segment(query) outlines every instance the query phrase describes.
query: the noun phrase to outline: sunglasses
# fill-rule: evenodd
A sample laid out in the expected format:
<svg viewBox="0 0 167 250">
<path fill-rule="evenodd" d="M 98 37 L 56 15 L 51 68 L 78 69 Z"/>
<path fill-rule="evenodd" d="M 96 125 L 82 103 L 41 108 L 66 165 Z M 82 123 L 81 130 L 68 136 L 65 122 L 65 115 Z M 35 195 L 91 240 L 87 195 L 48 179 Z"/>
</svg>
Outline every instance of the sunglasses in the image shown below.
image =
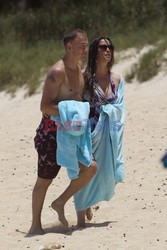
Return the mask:
<svg viewBox="0 0 167 250">
<path fill-rule="evenodd" d="M 107 47 L 110 51 L 114 48 L 113 47 L 112 45 L 107 45 L 103 44 L 105 45 L 100 45 L 98 46 L 101 50 L 106 51 L 107 49 Z"/>
</svg>

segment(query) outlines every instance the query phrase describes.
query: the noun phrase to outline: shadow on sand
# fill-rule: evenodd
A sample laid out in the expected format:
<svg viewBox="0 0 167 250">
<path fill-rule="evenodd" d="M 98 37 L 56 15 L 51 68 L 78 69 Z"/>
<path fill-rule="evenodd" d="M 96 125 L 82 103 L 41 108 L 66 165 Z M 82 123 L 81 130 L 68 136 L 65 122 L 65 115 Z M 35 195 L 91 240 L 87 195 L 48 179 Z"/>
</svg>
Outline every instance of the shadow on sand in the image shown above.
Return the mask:
<svg viewBox="0 0 167 250">
<path fill-rule="evenodd" d="M 71 234 L 75 231 L 83 230 L 87 228 L 96 227 L 94 228 L 103 227 L 108 227 L 110 224 L 117 223 L 117 221 L 104 221 L 106 222 L 98 223 L 86 223 L 86 227 L 84 228 L 78 228 L 77 226 L 73 226 L 73 225 L 67 228 L 62 225 L 49 226 L 44 228 L 44 231 L 47 233 L 45 234 L 50 233 L 55 233 L 62 234 L 73 235 Z"/>
<path fill-rule="evenodd" d="M 61 224 L 57 225 L 50 224 L 44 227 L 43 228 L 45 232 L 45 234 L 54 233 L 59 234 L 72 235 L 73 233 L 74 232 L 82 230 L 89 228 L 107 227 L 112 224 L 115 223 L 117 223 L 117 221 L 104 221 L 106 222 L 96 223 L 86 223 L 86 227 L 82 228 L 78 228 L 78 227 L 73 225 L 69 227 L 68 228 L 62 225 Z M 25 235 L 24 237 L 29 237 L 38 236 L 36 235 L 28 235 L 27 233 L 17 229 L 16 231 Z"/>
</svg>

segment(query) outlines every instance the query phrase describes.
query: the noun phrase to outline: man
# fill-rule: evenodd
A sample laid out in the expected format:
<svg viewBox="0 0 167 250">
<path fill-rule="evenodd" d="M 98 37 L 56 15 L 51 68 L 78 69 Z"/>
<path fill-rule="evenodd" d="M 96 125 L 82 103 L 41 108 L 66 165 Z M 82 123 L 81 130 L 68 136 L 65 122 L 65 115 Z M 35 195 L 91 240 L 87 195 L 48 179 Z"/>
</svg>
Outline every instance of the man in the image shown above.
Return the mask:
<svg viewBox="0 0 167 250">
<path fill-rule="evenodd" d="M 44 234 L 41 223 L 41 213 L 47 189 L 57 175 L 61 167 L 56 162 L 56 131 L 49 131 L 46 126 L 51 115 L 59 115 L 58 104 L 60 101 L 67 100 L 73 100 L 82 101 L 82 97 L 84 86 L 84 78 L 80 66 L 80 62 L 87 56 L 88 39 L 86 34 L 83 30 L 77 29 L 66 33 L 63 40 L 65 49 L 65 53 L 64 57 L 51 67 L 46 78 L 41 103 L 41 111 L 43 114 L 42 120 L 37 130 L 36 136 L 34 140 L 38 155 L 38 177 L 32 195 L 32 223 L 29 234 Z M 79 177 L 76 179 L 71 181 L 70 184 L 60 197 L 52 203 L 52 207 L 58 214 L 59 219 L 65 226 L 69 226 L 64 214 L 64 207 L 66 203 L 73 195 L 87 184 L 95 174 L 97 169 L 96 162 L 92 161 L 91 166 L 87 168 L 83 164 L 79 163 L 80 170 Z M 78 226 L 84 226 L 84 221 L 80 216 L 78 211 Z M 91 219 L 90 208 L 86 212 L 87 218 Z"/>
</svg>

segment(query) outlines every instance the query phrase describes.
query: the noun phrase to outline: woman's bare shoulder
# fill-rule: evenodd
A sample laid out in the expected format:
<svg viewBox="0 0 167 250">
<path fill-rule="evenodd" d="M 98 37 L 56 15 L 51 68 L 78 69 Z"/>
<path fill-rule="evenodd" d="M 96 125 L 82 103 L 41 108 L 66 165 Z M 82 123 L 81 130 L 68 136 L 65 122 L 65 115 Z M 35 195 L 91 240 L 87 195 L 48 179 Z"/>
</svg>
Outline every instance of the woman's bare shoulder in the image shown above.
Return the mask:
<svg viewBox="0 0 167 250">
<path fill-rule="evenodd" d="M 113 72 L 111 72 L 111 76 L 114 81 L 114 82 L 118 89 L 119 84 L 121 80 L 121 76 L 120 75 Z"/>
</svg>

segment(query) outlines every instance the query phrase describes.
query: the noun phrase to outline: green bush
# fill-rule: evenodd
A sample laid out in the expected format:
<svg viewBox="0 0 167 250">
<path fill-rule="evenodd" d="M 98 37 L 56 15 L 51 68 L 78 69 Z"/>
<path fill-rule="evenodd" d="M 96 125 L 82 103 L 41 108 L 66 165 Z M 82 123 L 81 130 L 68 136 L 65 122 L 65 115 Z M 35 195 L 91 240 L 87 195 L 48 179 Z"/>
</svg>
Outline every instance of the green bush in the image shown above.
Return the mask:
<svg viewBox="0 0 167 250">
<path fill-rule="evenodd" d="M 137 71 L 137 79 L 141 82 L 147 81 L 148 80 L 155 76 L 158 72 L 161 65 L 164 60 L 163 58 L 163 54 L 166 50 L 166 41 L 161 43 L 160 44 L 157 48 L 152 50 L 145 54 L 144 54 L 139 63 L 139 65 Z"/>
<path fill-rule="evenodd" d="M 57 40 L 61 40 L 65 31 L 74 28 L 79 27 L 87 31 L 91 39 L 102 34 L 106 34 L 113 35 L 121 33 L 126 35 L 130 32 L 136 32 L 136 30 L 147 27 L 152 21 L 155 23 L 166 23 L 167 4 L 165 0 L 154 0 L 156 1 L 148 0 L 147 1 L 141 0 L 124 0 L 96 1 L 81 0 L 77 1 L 72 0 L 70 1 L 65 0 L 61 1 L 50 1 L 41 8 L 33 10 L 29 9 L 24 12 L 16 12 L 3 17 L 6 21 L 1 21 L 4 22 L 0 26 L 3 30 L 3 36 L 6 30 L 8 34 L 12 32 L 14 36 L 19 40 L 30 43 L 39 42 L 37 41 L 52 39 Z M 0 21 L 3 20 L 1 16 Z"/>
<path fill-rule="evenodd" d="M 62 46 L 60 43 L 56 43 L 52 41 L 44 42 L 46 43 L 42 42 L 35 45 L 37 46 L 29 47 L 25 46 L 18 43 L 9 43 L 1 44 L 0 49 L 0 91 L 7 89 L 9 91 L 15 91 L 19 86 L 27 85 L 28 87 L 29 94 L 33 94 L 40 84 L 40 80 L 41 76 L 45 74 L 48 68 L 58 60 L 62 56 L 63 52 Z"/>
<path fill-rule="evenodd" d="M 143 82 L 148 80 L 156 76 L 160 69 L 163 63 L 167 63 L 166 59 L 163 56 L 163 55 L 166 51 L 166 40 L 164 40 L 156 44 L 156 48 L 152 49 L 143 55 L 140 59 L 138 63 L 133 65 L 130 71 L 125 77 L 127 82 L 131 82 L 135 77 L 137 78 L 139 82 Z"/>
<path fill-rule="evenodd" d="M 157 40 L 162 40 L 166 41 L 167 31 L 167 0 L 116 0 L 109 0 L 105 1 L 95 0 L 90 1 L 88 0 L 64 0 L 48 1 L 40 0 L 41 8 L 30 9 L 20 12 L 15 9 L 9 12 L 5 8 L 5 14 L 1 11 L 0 20 L 0 90 L 8 89 L 13 92 L 16 88 L 27 84 L 30 94 L 34 93 L 40 82 L 40 77 L 45 74 L 48 68 L 57 60 L 62 56 L 63 52 L 62 44 L 58 41 L 62 40 L 64 32 L 70 29 L 79 28 L 86 30 L 90 41 L 97 36 L 106 35 L 111 37 L 117 51 L 131 47 L 141 47 L 147 44 L 156 44 Z M 130 77 L 137 74 L 138 79 L 142 81 L 152 76 L 158 71 L 159 59 L 162 52 L 157 50 L 146 56 L 141 59 L 140 66 L 133 70 L 133 73 Z M 159 49 L 164 51 L 164 48 Z"/>
</svg>

